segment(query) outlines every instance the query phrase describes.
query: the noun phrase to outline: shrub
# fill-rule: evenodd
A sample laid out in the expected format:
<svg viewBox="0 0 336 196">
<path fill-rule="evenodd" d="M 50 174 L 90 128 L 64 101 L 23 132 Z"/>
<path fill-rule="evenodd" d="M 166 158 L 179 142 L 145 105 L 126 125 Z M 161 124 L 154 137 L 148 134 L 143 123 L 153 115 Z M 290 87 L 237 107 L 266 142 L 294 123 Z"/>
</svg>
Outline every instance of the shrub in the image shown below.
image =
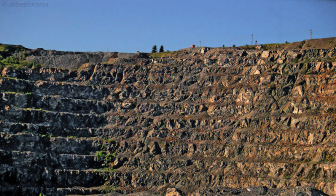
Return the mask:
<svg viewBox="0 0 336 196">
<path fill-rule="evenodd" d="M 116 154 L 114 153 L 111 154 L 106 152 L 107 151 L 100 151 L 96 153 L 96 157 L 95 155 L 97 161 L 103 161 L 104 163 L 104 165 L 108 165 L 110 163 L 114 161 Z"/>
<path fill-rule="evenodd" d="M 36 64 L 32 61 L 26 61 L 25 62 L 24 57 L 25 59 L 24 54 L 23 52 L 21 56 L 19 55 L 14 54 L 13 56 L 9 56 L 4 59 L 3 58 L 0 62 L 0 66 L 3 67 L 7 67 L 13 69 L 25 69 L 30 68 L 41 67 L 41 65 Z M 16 56 L 18 57 L 15 57 Z"/>
<path fill-rule="evenodd" d="M 105 185 L 102 185 L 99 189 L 104 192 L 107 193 L 109 193 L 116 190 L 116 187 L 112 185 L 111 185 L 110 181 L 107 181 L 103 184 Z"/>
<path fill-rule="evenodd" d="M 10 56 L 6 58 L 1 61 L 2 64 L 7 65 L 11 64 L 15 64 L 19 63 L 17 59 L 16 59 L 12 56 Z"/>
<path fill-rule="evenodd" d="M 115 160 L 116 154 L 114 153 L 109 153 L 106 151 L 100 151 L 96 153 L 96 157 L 95 155 L 97 161 L 103 161 L 103 166 L 107 166 L 102 170 L 105 174 L 104 173 L 105 178 L 105 182 L 99 189 L 104 192 L 107 193 L 108 193 L 116 189 L 111 183 L 111 182 L 113 179 L 112 177 L 113 173 L 117 170 L 113 169 L 113 161 Z"/>
</svg>

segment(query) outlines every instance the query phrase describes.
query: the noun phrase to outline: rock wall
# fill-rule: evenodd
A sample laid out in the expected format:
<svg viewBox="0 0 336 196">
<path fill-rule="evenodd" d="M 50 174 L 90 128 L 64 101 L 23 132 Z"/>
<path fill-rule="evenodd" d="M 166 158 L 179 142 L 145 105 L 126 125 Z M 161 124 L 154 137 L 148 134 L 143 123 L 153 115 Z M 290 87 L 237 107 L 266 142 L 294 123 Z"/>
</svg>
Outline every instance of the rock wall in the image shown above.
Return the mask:
<svg viewBox="0 0 336 196">
<path fill-rule="evenodd" d="M 335 193 L 336 166 L 335 162 L 336 146 L 335 119 L 336 109 L 335 99 L 336 75 L 335 50 L 259 51 L 253 50 L 249 51 L 234 49 L 202 49 L 196 48 L 178 51 L 168 58 L 157 59 L 143 58 L 119 58 L 111 64 L 91 64 L 83 69 L 75 70 L 55 68 L 37 68 L 26 70 L 1 69 L 0 90 L 0 193 L 22 195 L 43 193 L 48 195 L 87 194 L 102 193 L 102 186 L 105 191 L 114 191 L 125 194 L 132 193 L 196 195 L 211 194 L 261 195 L 274 193 L 281 194 L 323 194 L 315 188 L 331 195 Z M 69 55 L 75 59 L 77 54 Z M 108 157 L 114 153 L 116 158 Z"/>
<path fill-rule="evenodd" d="M 42 65 L 46 67 L 61 68 L 73 69 L 77 69 L 84 64 L 89 63 L 93 64 L 104 63 L 108 62 L 112 59 L 119 58 L 130 58 L 145 57 L 148 55 L 145 53 L 129 53 L 107 52 L 70 52 L 50 50 L 38 49 L 32 50 L 28 49 L 25 50 L 26 60 L 28 61 L 32 61 L 38 64 Z"/>
</svg>

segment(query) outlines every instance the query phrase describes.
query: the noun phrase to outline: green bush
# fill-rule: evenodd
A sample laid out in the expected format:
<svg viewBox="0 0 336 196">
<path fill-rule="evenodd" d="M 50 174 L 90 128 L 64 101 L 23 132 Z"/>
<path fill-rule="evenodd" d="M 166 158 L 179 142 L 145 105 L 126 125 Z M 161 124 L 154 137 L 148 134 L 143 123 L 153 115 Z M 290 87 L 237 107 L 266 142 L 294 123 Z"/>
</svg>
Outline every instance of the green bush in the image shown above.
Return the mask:
<svg viewBox="0 0 336 196">
<path fill-rule="evenodd" d="M 105 165 L 106 164 L 107 165 L 109 163 L 113 162 L 115 158 L 116 154 L 114 153 L 111 154 L 106 152 L 107 151 L 101 151 L 97 152 L 95 156 L 97 161 L 103 161 Z"/>
<path fill-rule="evenodd" d="M 1 63 L 5 65 L 16 64 L 18 64 L 20 62 L 12 56 L 10 56 L 8 57 L 7 58 L 2 60 Z"/>
<path fill-rule="evenodd" d="M 99 188 L 102 192 L 109 193 L 116 190 L 116 187 L 112 185 L 111 185 L 110 181 L 107 181 L 103 184 L 105 185 L 103 185 Z"/>
<path fill-rule="evenodd" d="M 103 166 L 107 166 L 101 171 L 105 173 L 104 175 L 105 177 L 105 182 L 99 189 L 104 192 L 107 193 L 108 193 L 116 189 L 116 187 L 111 184 L 113 173 L 117 170 L 113 169 L 113 161 L 115 160 L 116 154 L 117 153 L 109 153 L 106 151 L 100 151 L 96 153 L 95 158 L 96 156 L 96 161 L 103 162 Z"/>
<path fill-rule="evenodd" d="M 8 56 L 5 58 L 4 59 L 2 55 L 0 58 L 0 67 L 7 67 L 13 69 L 26 69 L 30 68 L 41 67 L 41 65 L 37 64 L 32 61 L 26 61 L 25 51 L 15 52 L 12 56 Z"/>
<path fill-rule="evenodd" d="M 20 45 L 14 45 L 0 44 L 0 52 L 16 53 L 17 53 L 21 51 L 25 51 L 26 49 L 26 48 Z"/>
<path fill-rule="evenodd" d="M 0 67 L 7 67 L 15 70 L 20 69 L 25 69 L 32 68 L 41 67 L 41 65 L 36 64 L 33 62 L 24 61 L 20 61 L 16 59 L 12 56 L 8 57 L 7 58 L 0 61 Z"/>
</svg>

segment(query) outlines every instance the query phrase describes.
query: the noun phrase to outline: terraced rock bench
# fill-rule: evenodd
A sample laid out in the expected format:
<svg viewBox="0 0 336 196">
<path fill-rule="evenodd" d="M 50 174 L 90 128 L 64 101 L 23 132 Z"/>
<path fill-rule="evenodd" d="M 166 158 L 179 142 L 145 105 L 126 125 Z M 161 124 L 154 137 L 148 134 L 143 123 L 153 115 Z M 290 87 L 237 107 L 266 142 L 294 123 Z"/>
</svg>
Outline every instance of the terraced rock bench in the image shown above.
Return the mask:
<svg viewBox="0 0 336 196">
<path fill-rule="evenodd" d="M 335 62 L 316 62 L 309 54 L 329 56 L 335 60 L 335 50 L 313 51 L 249 51 L 214 49 L 202 53 L 197 49 L 178 52 L 172 60 L 128 59 L 111 64 L 93 64 L 81 70 L 39 68 L 20 70 L 3 69 L 0 81 L 0 194 L 34 195 L 96 194 L 105 192 L 162 194 L 176 191 L 182 194 L 234 194 L 247 195 L 252 193 L 287 194 L 312 193 L 318 189 L 328 194 L 334 194 L 336 141 L 335 129 L 336 121 L 335 87 L 336 83 Z"/>
</svg>

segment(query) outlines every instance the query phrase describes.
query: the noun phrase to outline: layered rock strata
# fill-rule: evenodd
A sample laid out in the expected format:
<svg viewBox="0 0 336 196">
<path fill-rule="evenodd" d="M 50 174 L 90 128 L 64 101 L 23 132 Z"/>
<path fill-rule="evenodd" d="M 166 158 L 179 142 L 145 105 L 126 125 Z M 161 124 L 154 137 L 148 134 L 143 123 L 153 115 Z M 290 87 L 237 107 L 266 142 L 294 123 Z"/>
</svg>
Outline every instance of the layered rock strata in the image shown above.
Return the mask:
<svg viewBox="0 0 336 196">
<path fill-rule="evenodd" d="M 314 50 L 270 51 L 196 48 L 178 51 L 168 58 L 153 59 L 149 58 L 132 58 L 116 59 L 110 64 L 91 64 L 76 70 L 56 68 L 37 68 L 26 70 L 12 70 L 5 68 L 1 70 L 0 89 L 0 193 L 22 195 L 43 193 L 48 195 L 85 194 L 102 193 L 102 186 L 120 193 L 135 193 L 145 191 L 152 194 L 163 194 L 174 188 L 182 194 L 212 194 L 210 190 L 216 190 L 220 194 L 228 193 L 233 194 L 247 193 L 255 186 L 257 191 L 268 191 L 299 187 L 313 187 L 331 195 L 335 194 L 336 166 L 335 162 L 336 146 L 335 126 L 336 122 L 336 73 L 335 50 Z M 117 155 L 109 163 L 98 158 L 99 153 Z"/>
</svg>

